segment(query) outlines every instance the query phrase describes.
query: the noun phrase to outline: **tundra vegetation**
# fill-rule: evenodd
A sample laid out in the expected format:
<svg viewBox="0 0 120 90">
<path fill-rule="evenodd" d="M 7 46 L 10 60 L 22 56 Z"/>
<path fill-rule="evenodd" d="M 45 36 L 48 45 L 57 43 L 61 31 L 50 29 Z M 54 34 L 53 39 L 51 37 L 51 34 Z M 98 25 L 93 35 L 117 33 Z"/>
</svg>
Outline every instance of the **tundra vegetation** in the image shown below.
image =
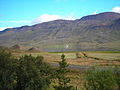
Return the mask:
<svg viewBox="0 0 120 90">
<path fill-rule="evenodd" d="M 53 67 L 44 60 L 44 57 L 40 56 L 37 56 L 35 57 L 31 55 L 25 55 L 18 58 L 13 57 L 11 53 L 7 51 L 1 50 L 0 53 L 0 90 L 120 90 L 120 69 L 115 68 L 110 70 L 108 68 L 107 70 L 101 69 L 95 66 L 96 67 L 91 67 L 89 70 L 85 71 L 69 70 L 68 68 L 69 64 L 68 64 L 64 54 L 61 55 L 61 61 L 59 61 L 59 67 Z M 79 82 L 81 83 L 76 83 Z"/>
</svg>

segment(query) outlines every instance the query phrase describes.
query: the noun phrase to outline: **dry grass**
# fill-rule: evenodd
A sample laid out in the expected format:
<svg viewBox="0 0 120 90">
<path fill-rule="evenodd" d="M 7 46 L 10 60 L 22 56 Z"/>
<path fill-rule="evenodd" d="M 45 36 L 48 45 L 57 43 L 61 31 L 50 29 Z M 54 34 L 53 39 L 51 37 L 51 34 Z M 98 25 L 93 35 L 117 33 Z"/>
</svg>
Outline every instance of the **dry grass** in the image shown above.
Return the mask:
<svg viewBox="0 0 120 90">
<path fill-rule="evenodd" d="M 83 57 L 83 56 L 80 58 L 76 58 L 76 56 L 75 52 L 70 52 L 72 53 L 64 53 L 66 57 L 67 62 L 70 64 L 85 66 L 91 66 L 95 64 L 95 65 L 102 66 L 120 66 L 120 60 L 119 56 L 120 58 L 120 53 L 108 53 L 96 52 L 98 53 L 94 52 L 84 52 L 87 56 L 88 57 Z M 20 51 L 14 52 L 16 51 L 12 52 L 13 56 L 17 58 L 19 58 L 19 57 L 27 54 L 27 55 L 31 54 L 32 56 L 36 56 L 40 55 L 38 56 L 43 56 L 45 60 L 45 61 L 55 63 L 60 61 L 61 59 L 61 57 L 62 53 L 56 53 L 40 52 L 36 52 Z M 81 56 L 81 52 L 79 52 L 80 54 Z"/>
<path fill-rule="evenodd" d="M 85 75 L 86 75 L 84 71 L 75 70 L 71 70 L 70 74 L 69 72 L 68 74 L 68 78 L 69 76 L 71 80 L 70 84 L 74 86 L 75 87 L 76 87 L 80 90 L 85 90 L 84 83 L 85 85 Z"/>
</svg>

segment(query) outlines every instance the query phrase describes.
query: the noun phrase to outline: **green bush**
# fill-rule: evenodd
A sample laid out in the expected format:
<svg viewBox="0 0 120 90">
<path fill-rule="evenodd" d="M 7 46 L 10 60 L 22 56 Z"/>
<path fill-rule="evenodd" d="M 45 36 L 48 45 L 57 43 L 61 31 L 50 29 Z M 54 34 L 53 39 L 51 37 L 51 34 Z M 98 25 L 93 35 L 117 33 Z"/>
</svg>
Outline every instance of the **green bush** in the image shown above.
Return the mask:
<svg viewBox="0 0 120 90">
<path fill-rule="evenodd" d="M 51 78 L 50 79 L 51 73 L 51 69 L 49 65 L 50 64 L 48 64 L 43 61 L 43 57 L 40 56 L 34 57 L 30 55 L 26 55 L 20 58 L 21 59 L 16 59 L 12 58 L 10 53 L 4 51 L 0 51 L 0 90 L 46 90 L 47 87 L 49 87 Z"/>
<path fill-rule="evenodd" d="M 86 86 L 86 90 L 116 90 L 117 86 L 114 74 L 111 70 L 104 70 L 96 68 L 94 68 L 90 69 L 87 73 L 86 81 L 85 86 Z"/>
<path fill-rule="evenodd" d="M 15 59 L 12 58 L 10 53 L 5 51 L 0 51 L 0 90 L 13 90 L 16 83 L 16 75 L 14 67 L 15 67 Z"/>
<path fill-rule="evenodd" d="M 120 68 L 119 67 L 115 67 L 115 72 L 114 70 L 115 78 L 116 82 L 118 86 L 117 90 L 120 90 Z"/>
<path fill-rule="evenodd" d="M 49 79 L 50 75 L 50 67 L 47 63 L 43 62 L 43 57 L 39 56 L 38 57 L 34 57 L 30 55 L 26 55 L 20 58 L 18 63 L 19 63 L 16 71 L 17 75 L 17 81 L 18 81 L 16 86 L 16 90 L 23 90 L 27 88 L 29 90 L 44 90 L 49 86 L 50 82 L 50 77 Z"/>
</svg>

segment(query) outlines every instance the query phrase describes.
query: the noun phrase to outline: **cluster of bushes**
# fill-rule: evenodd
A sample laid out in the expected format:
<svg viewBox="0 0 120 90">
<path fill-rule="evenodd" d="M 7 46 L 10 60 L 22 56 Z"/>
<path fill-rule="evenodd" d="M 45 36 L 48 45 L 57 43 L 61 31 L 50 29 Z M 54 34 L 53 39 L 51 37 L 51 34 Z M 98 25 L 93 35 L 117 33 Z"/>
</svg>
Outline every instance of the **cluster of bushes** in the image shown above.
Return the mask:
<svg viewBox="0 0 120 90">
<path fill-rule="evenodd" d="M 44 90 L 49 86 L 50 82 L 50 78 L 51 72 L 49 64 L 48 64 L 44 62 L 43 61 L 43 57 L 39 56 L 37 57 L 33 57 L 30 55 L 26 55 L 18 59 L 14 59 L 10 53 L 9 52 L 1 51 L 0 52 L 0 90 Z"/>
<path fill-rule="evenodd" d="M 114 68 L 114 70 L 107 69 L 103 68 L 105 69 L 94 67 L 91 68 L 91 69 L 87 71 L 86 79 L 86 83 L 85 84 L 86 90 L 120 90 L 120 69 L 118 68 Z"/>
<path fill-rule="evenodd" d="M 34 57 L 30 55 L 26 55 L 21 57 L 18 59 L 13 58 L 11 54 L 8 52 L 4 51 L 0 51 L 0 90 L 47 90 L 49 87 L 52 82 L 53 84 L 53 80 L 56 79 L 58 84 L 56 85 L 54 85 L 54 89 L 57 90 L 69 90 L 67 89 L 71 87 L 69 87 L 68 82 L 69 84 L 70 80 L 67 76 L 66 78 L 66 74 L 68 71 L 67 69 L 68 65 L 65 59 L 65 57 L 63 54 L 61 57 L 62 61 L 58 64 L 60 65 L 58 69 L 52 69 L 50 65 L 42 60 L 45 59 L 41 56 Z M 70 90 L 72 89 L 69 89 Z"/>
</svg>

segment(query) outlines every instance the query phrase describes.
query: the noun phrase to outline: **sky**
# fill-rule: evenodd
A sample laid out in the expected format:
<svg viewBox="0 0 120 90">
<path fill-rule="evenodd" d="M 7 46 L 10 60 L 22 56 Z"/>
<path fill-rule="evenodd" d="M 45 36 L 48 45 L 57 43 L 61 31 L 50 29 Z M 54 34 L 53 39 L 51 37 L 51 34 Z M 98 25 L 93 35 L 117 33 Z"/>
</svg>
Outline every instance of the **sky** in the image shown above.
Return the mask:
<svg viewBox="0 0 120 90">
<path fill-rule="evenodd" d="M 104 12 L 115 12 L 120 13 L 120 0 L 0 0 L 0 31 L 5 30 L 3 29 L 9 28 L 18 27 L 26 25 L 33 25 L 39 23 L 55 20 L 59 19 L 72 20 L 79 19 L 84 16 L 101 13 Z"/>
</svg>

